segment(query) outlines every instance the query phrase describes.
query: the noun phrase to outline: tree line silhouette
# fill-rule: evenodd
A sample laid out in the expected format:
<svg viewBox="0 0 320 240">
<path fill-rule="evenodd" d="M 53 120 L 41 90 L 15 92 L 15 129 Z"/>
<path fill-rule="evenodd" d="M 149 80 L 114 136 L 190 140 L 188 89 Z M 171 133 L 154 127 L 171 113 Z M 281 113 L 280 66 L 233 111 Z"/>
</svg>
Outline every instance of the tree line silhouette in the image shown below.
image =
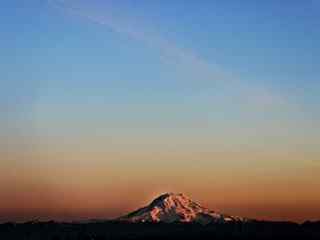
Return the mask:
<svg viewBox="0 0 320 240">
<path fill-rule="evenodd" d="M 299 224 L 288 222 L 270 222 L 256 221 L 244 223 L 211 224 L 204 226 L 192 223 L 173 223 L 169 224 L 161 223 L 130 223 L 106 221 L 104 222 L 95 222 L 83 224 L 77 223 L 59 223 L 51 221 L 52 222 L 29 222 L 20 224 L 12 223 L 0 224 L 0 239 L 7 240 L 121 240 L 147 240 L 182 239 L 186 240 L 227 239 L 261 239 L 265 240 L 272 239 L 320 239 L 320 222 L 307 222 L 303 224 Z"/>
</svg>

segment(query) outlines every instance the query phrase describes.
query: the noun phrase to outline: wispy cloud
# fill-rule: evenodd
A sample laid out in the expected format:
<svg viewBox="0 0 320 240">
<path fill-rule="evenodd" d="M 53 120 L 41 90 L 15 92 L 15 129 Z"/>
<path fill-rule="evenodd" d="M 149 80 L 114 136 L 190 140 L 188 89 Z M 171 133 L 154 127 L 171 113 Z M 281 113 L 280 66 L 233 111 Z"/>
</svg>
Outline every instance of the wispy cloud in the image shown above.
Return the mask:
<svg viewBox="0 0 320 240">
<path fill-rule="evenodd" d="M 181 48 L 178 43 L 169 40 L 165 38 L 151 26 L 146 24 L 146 22 L 152 22 L 152 19 L 137 20 L 137 18 L 119 4 L 112 1 L 105 1 L 102 7 L 96 4 L 80 1 L 49 0 L 50 4 L 70 14 L 79 16 L 101 25 L 105 26 L 116 33 L 126 35 L 132 39 L 140 42 L 150 48 L 155 50 L 160 53 L 160 57 L 165 64 L 173 65 L 178 72 L 188 80 L 203 85 L 221 87 L 225 90 L 227 90 L 226 97 L 230 96 L 232 98 L 238 99 L 255 108 L 263 106 L 277 106 L 284 103 L 284 98 L 272 91 L 263 87 L 246 84 L 242 81 L 229 70 L 223 69 L 220 65 L 206 60 L 191 50 Z"/>
<path fill-rule="evenodd" d="M 114 7 L 111 3 L 104 5 L 103 13 L 97 6 L 81 5 L 80 1 L 64 1 L 54 0 L 50 2 L 70 13 L 75 14 L 97 23 L 105 26 L 117 33 L 124 34 L 135 40 L 143 43 L 147 46 L 158 50 L 161 54 L 161 58 L 167 63 L 183 67 L 185 71 L 190 71 L 196 69 L 197 75 L 198 78 L 203 80 L 207 79 L 214 80 L 219 80 L 227 77 L 226 74 L 221 71 L 217 65 L 209 64 L 205 61 L 189 50 L 179 48 L 176 43 L 171 42 L 164 38 L 158 33 L 140 21 L 137 22 L 135 18 L 131 16 L 125 15 Z"/>
</svg>

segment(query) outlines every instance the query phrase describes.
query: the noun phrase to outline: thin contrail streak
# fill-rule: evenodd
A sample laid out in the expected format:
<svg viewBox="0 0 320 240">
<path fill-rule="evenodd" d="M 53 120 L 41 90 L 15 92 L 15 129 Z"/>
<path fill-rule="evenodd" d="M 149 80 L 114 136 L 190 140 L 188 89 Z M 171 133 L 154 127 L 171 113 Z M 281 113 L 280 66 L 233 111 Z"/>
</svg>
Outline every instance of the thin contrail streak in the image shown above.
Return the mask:
<svg viewBox="0 0 320 240">
<path fill-rule="evenodd" d="M 142 43 L 152 49 L 154 49 L 160 53 L 160 57 L 166 64 L 173 65 L 177 71 L 190 81 L 195 81 L 199 84 L 209 86 L 221 87 L 228 90 L 229 96 L 238 99 L 247 103 L 255 108 L 260 108 L 261 104 L 271 106 L 285 103 L 283 97 L 262 87 L 245 84 L 232 73 L 223 69 L 217 64 L 213 63 L 209 63 L 191 51 L 177 47 L 175 43 L 168 41 L 156 32 L 148 29 L 141 23 L 136 24 L 129 18 L 123 15 L 119 17 L 119 12 L 113 12 L 112 5 L 101 14 L 94 8 L 88 5 L 77 4 L 70 4 L 71 1 L 53 0 L 49 0 L 49 3 L 56 7 L 68 12 L 70 14 L 79 16 L 101 25 L 105 26 L 109 29 L 117 33 L 126 35 L 133 39 Z"/>
<path fill-rule="evenodd" d="M 93 22 L 106 26 L 114 32 L 127 35 L 131 38 L 141 42 L 151 48 L 156 49 L 161 53 L 160 58 L 167 63 L 183 68 L 184 71 L 189 71 L 196 72 L 197 77 L 202 80 L 218 81 L 227 79 L 231 82 L 231 74 L 227 74 L 223 72 L 218 65 L 213 64 L 209 64 L 192 52 L 178 47 L 170 41 L 168 41 L 152 31 L 147 31 L 145 27 L 139 24 L 139 26 L 135 26 L 128 20 L 117 17 L 111 12 L 105 13 L 102 15 L 96 12 L 91 12 L 86 9 L 72 5 L 69 5 L 65 3 L 67 1 L 49 0 L 51 4 L 55 4 L 55 6 L 71 13 L 87 19 Z"/>
</svg>

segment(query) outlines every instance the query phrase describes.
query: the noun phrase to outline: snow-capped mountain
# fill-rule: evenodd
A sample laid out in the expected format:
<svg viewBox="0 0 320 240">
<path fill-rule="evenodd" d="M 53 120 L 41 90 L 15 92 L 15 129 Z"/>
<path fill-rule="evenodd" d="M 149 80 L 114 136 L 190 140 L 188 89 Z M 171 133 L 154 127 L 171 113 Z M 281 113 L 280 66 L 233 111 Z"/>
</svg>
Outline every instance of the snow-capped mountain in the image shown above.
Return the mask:
<svg viewBox="0 0 320 240">
<path fill-rule="evenodd" d="M 183 194 L 166 193 L 153 200 L 149 205 L 139 209 L 125 216 L 119 218 L 118 220 L 122 221 L 135 222 L 163 222 L 167 223 L 178 222 L 195 222 L 203 224 L 216 223 L 236 222 L 245 221 L 245 219 L 238 217 L 230 216 L 222 214 L 215 212 L 203 207 L 197 203 L 193 201 Z"/>
</svg>

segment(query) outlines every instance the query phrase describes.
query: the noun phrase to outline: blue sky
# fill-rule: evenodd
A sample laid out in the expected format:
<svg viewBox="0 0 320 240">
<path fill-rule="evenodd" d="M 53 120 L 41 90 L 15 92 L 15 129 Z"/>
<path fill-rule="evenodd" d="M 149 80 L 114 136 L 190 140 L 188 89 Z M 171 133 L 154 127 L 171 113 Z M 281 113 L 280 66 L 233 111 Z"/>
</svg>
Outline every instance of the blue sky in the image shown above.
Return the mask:
<svg viewBox="0 0 320 240">
<path fill-rule="evenodd" d="M 276 121 L 282 120 L 290 122 L 302 118 L 305 124 L 319 120 L 319 42 L 319 3 L 314 1 L 266 1 L 262 3 L 254 1 L 204 1 L 200 3 L 180 1 L 91 1 L 56 1 L 4 1 L 1 13 L 1 62 L 0 71 L 3 84 L 1 90 L 2 105 L 12 120 L 28 118 L 33 125 L 65 131 L 61 126 L 49 123 L 58 117 L 61 122 L 76 121 L 71 115 L 86 119 L 82 124 L 108 120 L 108 112 L 117 117 L 111 120 L 133 128 L 131 118 L 143 125 L 148 124 L 155 130 L 160 125 L 164 128 L 179 125 L 181 121 L 191 121 L 195 129 L 202 121 L 207 122 L 209 128 L 217 121 L 228 122 L 235 118 L 244 122 L 250 120 L 261 122 L 267 117 Z M 152 115 L 156 108 L 162 109 L 160 121 L 158 114 Z M 134 117 L 128 109 L 136 108 L 138 117 Z M 171 120 L 168 108 L 177 116 Z M 88 117 L 83 108 L 91 112 Z M 216 109 L 223 114 L 217 114 Z"/>
</svg>

